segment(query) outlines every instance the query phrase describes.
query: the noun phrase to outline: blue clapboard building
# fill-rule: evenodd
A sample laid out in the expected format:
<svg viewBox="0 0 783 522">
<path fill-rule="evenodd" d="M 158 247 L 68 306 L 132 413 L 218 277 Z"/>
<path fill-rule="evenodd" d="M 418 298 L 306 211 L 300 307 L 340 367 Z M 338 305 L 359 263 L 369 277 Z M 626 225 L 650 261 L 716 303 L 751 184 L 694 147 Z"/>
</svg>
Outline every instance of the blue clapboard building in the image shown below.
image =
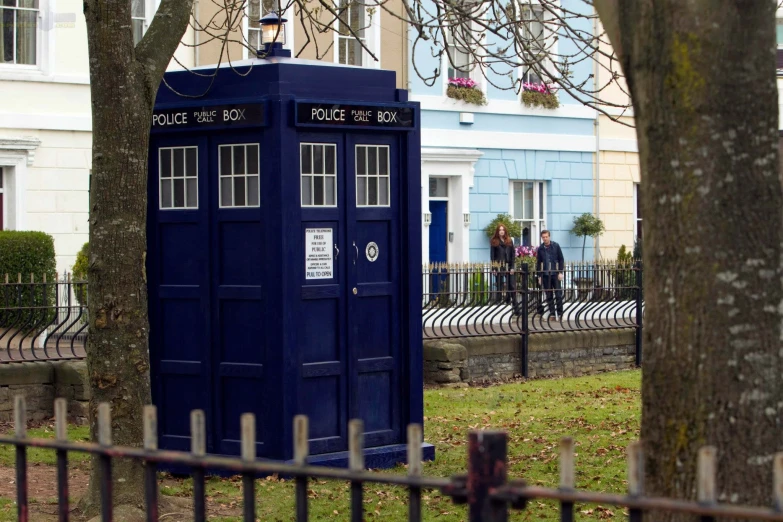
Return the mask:
<svg viewBox="0 0 783 522">
<path fill-rule="evenodd" d="M 596 148 L 595 111 L 588 109 L 564 92 L 557 93 L 561 105 L 555 109 L 526 107 L 517 92 L 497 88 L 491 84 L 508 85 L 510 80 L 498 74 L 510 71 L 514 78 L 537 83 L 535 75 L 521 67 L 491 76 L 490 83 L 478 69 L 451 67 L 446 54 L 439 60 L 427 46 L 420 43 L 409 52 L 419 71 L 444 71 L 431 87 L 427 85 L 412 70 L 410 83 L 411 99 L 420 102 L 422 111 L 422 191 L 423 227 L 422 250 L 424 262 L 473 262 L 489 260 L 489 242 L 483 230 L 499 213 L 509 213 L 523 225 L 523 237 L 515 238 L 515 243 L 538 245 L 540 232 L 544 228 L 551 230 L 553 239 L 562 245 L 567 261 L 581 260 L 581 240 L 569 234 L 574 216 L 594 211 L 594 160 Z M 448 78 L 468 78 L 474 80 L 487 99 L 486 105 L 475 105 L 447 97 Z M 571 66 L 575 83 L 590 77 L 594 65 L 591 59 Z M 562 34 L 555 44 L 557 54 L 566 55 L 577 52 L 575 44 Z M 470 51 L 460 48 L 459 42 L 451 42 L 454 64 L 467 63 Z M 589 6 L 582 2 L 563 0 L 561 7 L 589 14 Z M 533 2 L 525 7 L 533 18 L 549 16 Z M 585 31 L 593 30 L 589 19 L 573 19 L 570 23 Z M 593 243 L 588 239 L 587 258 Z"/>
</svg>

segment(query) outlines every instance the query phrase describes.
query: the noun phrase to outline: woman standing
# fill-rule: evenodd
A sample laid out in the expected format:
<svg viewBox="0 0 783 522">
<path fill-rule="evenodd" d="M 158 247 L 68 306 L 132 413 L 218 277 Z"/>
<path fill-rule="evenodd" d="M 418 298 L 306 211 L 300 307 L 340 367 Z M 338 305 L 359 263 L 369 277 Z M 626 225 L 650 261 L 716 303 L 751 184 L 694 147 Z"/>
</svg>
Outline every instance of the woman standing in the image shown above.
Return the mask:
<svg viewBox="0 0 783 522">
<path fill-rule="evenodd" d="M 506 288 L 506 302 L 511 302 L 515 288 L 514 279 L 514 271 L 515 251 L 512 239 L 508 234 L 506 228 L 503 224 L 499 224 L 496 229 L 490 241 L 491 247 L 490 257 L 493 264 L 493 271 L 499 271 L 496 275 L 496 291 L 495 302 L 499 302 L 501 298 L 501 292 Z"/>
</svg>

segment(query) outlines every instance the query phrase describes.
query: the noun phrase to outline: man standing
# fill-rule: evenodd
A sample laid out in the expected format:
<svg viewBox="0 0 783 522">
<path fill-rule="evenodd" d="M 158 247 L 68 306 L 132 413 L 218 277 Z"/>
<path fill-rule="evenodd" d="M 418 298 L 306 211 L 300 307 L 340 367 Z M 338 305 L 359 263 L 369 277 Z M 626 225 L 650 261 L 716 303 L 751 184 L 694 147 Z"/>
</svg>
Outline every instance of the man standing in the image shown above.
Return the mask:
<svg viewBox="0 0 783 522">
<path fill-rule="evenodd" d="M 550 321 L 556 320 L 556 314 L 562 318 L 563 312 L 563 299 L 561 285 L 563 279 L 564 257 L 561 249 L 558 243 L 551 241 L 551 236 L 548 230 L 541 231 L 541 238 L 543 242 L 537 251 L 537 264 L 538 280 L 539 286 L 543 288 L 546 296 L 550 315 L 549 316 Z M 539 303 L 539 312 L 543 314 L 543 303 Z M 555 295 L 557 300 L 557 310 L 554 301 Z"/>
</svg>

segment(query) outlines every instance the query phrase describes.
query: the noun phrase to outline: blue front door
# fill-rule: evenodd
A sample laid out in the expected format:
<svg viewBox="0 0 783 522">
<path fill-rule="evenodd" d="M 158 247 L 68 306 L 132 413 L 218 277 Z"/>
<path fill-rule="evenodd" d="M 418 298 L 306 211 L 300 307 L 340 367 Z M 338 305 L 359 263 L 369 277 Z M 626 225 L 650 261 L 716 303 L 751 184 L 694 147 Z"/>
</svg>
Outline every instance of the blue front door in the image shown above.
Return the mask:
<svg viewBox="0 0 783 522">
<path fill-rule="evenodd" d="M 400 206 L 400 158 L 396 138 L 332 134 L 303 134 L 299 136 L 299 173 L 301 180 L 301 250 L 298 254 L 303 320 L 297 335 L 300 356 L 298 412 L 310 417 L 310 446 L 313 454 L 347 450 L 347 421 L 355 417 L 364 421 L 366 447 L 375 447 L 401 442 L 400 387 L 401 337 L 401 270 L 399 214 Z"/>
<path fill-rule="evenodd" d="M 430 201 L 429 206 L 431 218 L 429 241 L 429 261 L 432 263 L 447 262 L 447 213 L 448 201 Z"/>
</svg>

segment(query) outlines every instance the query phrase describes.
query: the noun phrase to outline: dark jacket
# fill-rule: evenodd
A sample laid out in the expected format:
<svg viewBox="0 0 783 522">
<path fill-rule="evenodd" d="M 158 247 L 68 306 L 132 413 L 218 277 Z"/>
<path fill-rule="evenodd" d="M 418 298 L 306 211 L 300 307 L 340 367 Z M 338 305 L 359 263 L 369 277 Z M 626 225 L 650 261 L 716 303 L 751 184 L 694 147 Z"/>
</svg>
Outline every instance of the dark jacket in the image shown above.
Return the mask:
<svg viewBox="0 0 783 522">
<path fill-rule="evenodd" d="M 564 257 L 561 248 L 558 243 L 551 241 L 548 248 L 543 244 L 540 245 L 537 251 L 537 271 L 542 271 L 546 272 L 551 270 L 551 273 L 558 273 L 563 271 L 564 267 Z"/>
<path fill-rule="evenodd" d="M 502 243 L 496 246 L 491 245 L 491 261 L 505 266 L 508 271 L 514 268 L 515 254 L 515 248 L 512 243 L 511 245 L 502 244 Z"/>
</svg>

